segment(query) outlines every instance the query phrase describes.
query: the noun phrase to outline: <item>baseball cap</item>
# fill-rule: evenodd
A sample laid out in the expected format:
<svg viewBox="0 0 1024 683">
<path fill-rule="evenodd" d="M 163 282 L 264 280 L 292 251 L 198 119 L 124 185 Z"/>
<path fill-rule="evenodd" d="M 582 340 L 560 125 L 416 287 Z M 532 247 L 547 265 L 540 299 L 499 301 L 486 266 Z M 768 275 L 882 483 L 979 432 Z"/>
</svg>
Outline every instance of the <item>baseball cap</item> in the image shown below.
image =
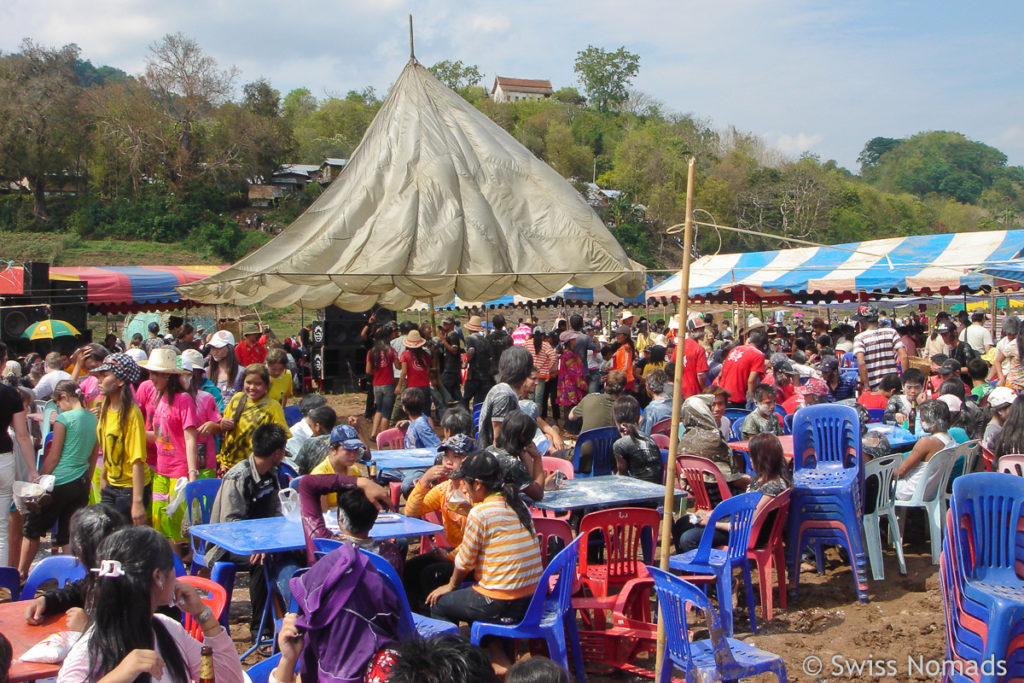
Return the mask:
<svg viewBox="0 0 1024 683">
<path fill-rule="evenodd" d="M 1012 388 L 1000 386 L 993 389 L 988 395 L 987 400 L 988 404 L 994 408 L 998 408 L 1004 406 L 1012 404 L 1016 399 L 1018 395 Z"/>
<path fill-rule="evenodd" d="M 194 349 L 185 349 L 181 354 L 182 367 L 185 368 L 186 361 L 189 365 L 188 369 L 192 370 L 204 368 L 206 363 L 204 358 L 200 352 Z"/>
<path fill-rule="evenodd" d="M 462 479 L 476 479 L 488 482 L 499 482 L 503 481 L 501 466 L 495 455 L 487 451 L 477 451 L 470 454 L 463 462 L 460 467 L 449 476 L 453 480 Z"/>
<path fill-rule="evenodd" d="M 839 369 L 839 360 L 833 356 L 828 356 L 823 358 L 820 365 L 820 371 L 824 374 L 833 372 Z"/>
<path fill-rule="evenodd" d="M 125 353 L 137 363 L 143 361 L 147 359 L 146 353 L 140 348 L 129 348 Z"/>
<path fill-rule="evenodd" d="M 773 372 L 776 374 L 784 374 L 792 376 L 796 376 L 798 374 L 790 360 L 784 360 L 773 364 Z"/>
<path fill-rule="evenodd" d="M 476 450 L 476 443 L 472 438 L 465 434 L 456 434 L 447 438 L 437 447 L 437 451 L 440 453 L 450 450 L 459 455 L 466 455 Z"/>
<path fill-rule="evenodd" d="M 938 397 L 938 400 L 944 403 L 948 406 L 950 413 L 956 413 L 961 411 L 962 407 L 962 402 L 958 397 L 951 394 L 945 394 Z"/>
<path fill-rule="evenodd" d="M 960 371 L 960 365 L 956 360 L 950 359 L 945 360 L 937 370 L 938 374 L 953 374 Z"/>
<path fill-rule="evenodd" d="M 824 380 L 814 377 L 810 377 L 806 383 L 797 387 L 796 392 L 803 396 L 812 395 L 823 397 L 828 396 L 828 387 Z"/>
<path fill-rule="evenodd" d="M 939 334 L 943 334 L 954 333 L 956 328 L 951 322 L 945 321 L 936 325 L 936 330 Z"/>
<path fill-rule="evenodd" d="M 693 313 L 688 317 L 687 324 L 687 329 L 692 332 L 705 327 L 706 323 L 701 313 Z"/>
<path fill-rule="evenodd" d="M 858 313 L 852 316 L 854 320 L 861 321 L 868 321 L 877 320 L 879 316 L 878 308 L 868 305 L 861 305 L 858 310 Z"/>
<path fill-rule="evenodd" d="M 212 348 L 222 348 L 226 346 L 235 346 L 235 339 L 232 333 L 226 330 L 218 330 L 212 337 L 209 343 Z"/>
<path fill-rule="evenodd" d="M 577 338 L 577 332 L 570 330 L 566 330 L 559 335 L 559 339 L 560 343 L 565 344 Z"/>
<path fill-rule="evenodd" d="M 330 446 L 338 445 L 347 450 L 366 450 L 365 446 L 359 438 L 358 434 L 352 426 L 346 424 L 337 426 L 332 430 L 329 441 Z"/>
<path fill-rule="evenodd" d="M 140 367 L 132 357 L 125 353 L 116 353 L 107 356 L 102 364 L 93 369 L 91 373 L 96 373 L 109 371 L 118 378 L 127 383 L 133 384 L 138 381 L 141 375 Z"/>
</svg>

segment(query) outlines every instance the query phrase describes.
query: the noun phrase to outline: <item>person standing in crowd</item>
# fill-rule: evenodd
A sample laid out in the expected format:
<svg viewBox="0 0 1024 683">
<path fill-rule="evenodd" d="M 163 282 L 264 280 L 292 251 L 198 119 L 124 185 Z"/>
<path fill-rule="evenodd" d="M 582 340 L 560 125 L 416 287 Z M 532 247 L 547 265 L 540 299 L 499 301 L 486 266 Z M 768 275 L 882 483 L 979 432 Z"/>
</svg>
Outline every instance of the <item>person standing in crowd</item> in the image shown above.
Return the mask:
<svg viewBox="0 0 1024 683">
<path fill-rule="evenodd" d="M 516 328 L 510 335 L 514 345 L 519 346 L 525 346 L 529 340 L 532 334 L 532 331 L 528 321 L 520 319 Z"/>
<path fill-rule="evenodd" d="M 503 315 L 499 314 L 495 314 L 491 319 L 493 330 L 486 336 L 491 348 L 491 376 L 494 381 L 498 381 L 498 376 L 499 372 L 498 365 L 502 353 L 513 345 L 513 336 L 506 330 L 506 321 Z"/>
<path fill-rule="evenodd" d="M 234 394 L 242 389 L 244 371 L 244 367 L 240 366 L 234 352 L 235 340 L 233 335 L 228 330 L 218 330 L 212 337 L 209 343 L 210 353 L 207 376 L 220 392 L 225 406 L 230 401 Z"/>
<path fill-rule="evenodd" d="M 471 334 L 465 339 L 466 352 L 467 375 L 464 387 L 463 404 L 468 410 L 472 411 L 474 405 L 483 402 L 494 383 L 492 369 L 492 347 L 485 335 L 481 318 L 477 316 L 472 316 L 462 327 Z"/>
<path fill-rule="evenodd" d="M 247 367 L 252 364 L 265 362 L 268 349 L 263 331 L 259 325 L 250 323 L 246 325 L 243 331 L 243 340 L 235 348 L 235 354 L 240 366 Z"/>
<path fill-rule="evenodd" d="M 977 354 L 981 355 L 985 353 L 994 346 L 991 331 L 984 326 L 988 316 L 983 312 L 979 311 L 971 315 L 971 324 L 966 327 L 958 336 L 959 341 L 968 343 Z"/>
<path fill-rule="evenodd" d="M 35 386 L 34 391 L 34 395 L 37 400 L 45 401 L 50 399 L 53 393 L 54 387 L 61 381 L 71 379 L 71 375 L 63 369 L 63 358 L 59 352 L 53 351 L 46 355 L 45 360 L 45 364 L 46 372 Z"/>
<path fill-rule="evenodd" d="M 630 327 L 623 325 L 615 329 L 615 342 L 613 346 L 612 369 L 623 372 L 626 378 L 625 391 L 632 392 L 637 388 L 634 375 L 636 356 L 635 348 L 632 341 Z"/>
<path fill-rule="evenodd" d="M 729 393 L 729 407 L 746 409 L 748 400 L 753 398 L 753 390 L 760 382 L 765 373 L 765 359 L 764 350 L 768 338 L 761 326 L 747 332 L 747 343 L 733 348 L 723 361 L 721 371 L 715 382 Z"/>
<path fill-rule="evenodd" d="M 126 354 L 111 354 L 93 371 L 98 377 L 102 401 L 97 428 L 98 445 L 103 457 L 103 487 L 101 491 L 101 502 L 110 505 L 132 520 L 135 525 L 148 524 L 152 497 L 152 474 L 147 462 L 146 433 L 144 417 L 134 398 L 132 385 L 138 382 L 141 374 L 139 366 Z"/>
<path fill-rule="evenodd" d="M 152 350 L 165 345 L 164 341 L 159 334 L 160 330 L 160 323 L 152 320 L 147 327 L 149 337 L 141 343 L 141 349 L 145 352 L 148 357 Z"/>
<path fill-rule="evenodd" d="M 179 352 L 183 352 L 188 349 L 193 349 L 198 350 L 199 344 L 195 337 L 195 329 L 191 324 L 186 323 L 180 328 L 175 345 Z"/>
<path fill-rule="evenodd" d="M 388 429 L 390 424 L 390 419 L 394 405 L 396 381 L 394 370 L 400 367 L 398 356 L 389 343 L 390 333 L 387 324 L 374 334 L 373 346 L 367 354 L 365 371 L 372 377 L 373 394 L 375 410 L 372 423 L 371 434 L 374 438 L 380 433 Z"/>
<path fill-rule="evenodd" d="M 442 334 L 440 338 L 442 355 L 441 383 L 446 393 L 449 404 L 462 402 L 461 382 L 462 358 L 462 339 L 454 324 L 454 318 L 445 318 L 442 330 Z"/>
<path fill-rule="evenodd" d="M 217 442 L 214 436 L 216 427 L 222 417 L 216 398 L 208 389 L 216 390 L 205 377 L 203 367 L 203 357 L 195 350 L 182 351 L 182 369 L 186 373 L 182 379 L 188 393 L 195 402 L 197 427 L 196 444 L 196 466 L 199 472 L 198 478 L 211 478 L 217 475 Z"/>
<path fill-rule="evenodd" d="M 519 410 L 519 390 L 528 379 L 533 368 L 532 358 L 526 347 L 514 346 L 504 352 L 499 362 L 499 376 L 501 381 L 490 390 L 484 400 L 479 419 L 478 445 L 483 448 L 494 444 L 506 417 L 514 411 Z"/>
<path fill-rule="evenodd" d="M 1002 330 L 1004 335 L 996 345 L 996 355 L 994 361 L 994 365 L 999 385 L 1011 388 L 1015 391 L 1021 391 L 1024 387 L 1024 368 L 1021 363 L 1022 355 L 1020 351 L 1022 344 L 1020 333 L 1020 318 L 1011 314 L 1004 319 Z"/>
<path fill-rule="evenodd" d="M 245 368 L 243 382 L 244 390 L 235 394 L 225 408 L 222 419 L 215 430 L 224 437 L 218 459 L 220 470 L 225 472 L 244 460 L 252 450 L 252 437 L 255 430 L 262 425 L 275 422 L 285 430 L 286 438 L 291 438 L 280 404 L 267 395 L 269 387 L 269 372 L 264 364 L 254 364 Z"/>
<path fill-rule="evenodd" d="M 432 398 L 430 379 L 431 359 L 430 352 L 424 348 L 426 341 L 421 335 L 419 329 L 411 329 L 403 342 L 404 349 L 399 358 L 401 368 L 398 386 L 409 388 L 416 388 L 421 390 L 425 400 L 423 411 L 431 427 L 433 426 L 433 413 L 431 408 Z"/>
<path fill-rule="evenodd" d="M 269 349 L 266 355 L 266 363 L 270 378 L 270 387 L 268 391 L 269 396 L 280 403 L 283 408 L 287 406 L 289 400 L 293 395 L 293 380 L 292 373 L 287 367 L 288 354 L 281 348 Z"/>
<path fill-rule="evenodd" d="M 587 392 L 587 366 L 577 350 L 581 339 L 590 339 L 585 335 L 572 330 L 568 330 L 560 334 L 560 341 L 563 348 L 558 360 L 557 382 L 558 394 L 557 401 L 566 411 L 567 423 L 566 427 L 571 431 L 576 431 L 569 428 L 568 416 L 571 409 L 581 401 Z"/>
<path fill-rule="evenodd" d="M 952 353 L 953 346 L 949 343 L 954 337 L 944 338 L 940 333 L 940 326 L 944 323 L 949 322 L 949 314 L 944 311 L 940 311 L 935 318 L 935 326 L 924 346 L 923 357 L 929 359 L 933 356 L 941 354 L 947 357 Z M 955 327 L 950 326 L 950 334 L 954 331 Z"/>
<path fill-rule="evenodd" d="M 31 481 L 35 481 L 38 476 L 35 463 L 35 451 L 29 434 L 25 408 L 18 390 L 6 383 L 0 383 L 0 557 L 4 562 L 8 562 L 9 540 L 9 518 L 13 497 L 13 487 L 16 469 L 15 440 L 17 444 L 17 449 L 24 461 Z M 8 351 L 6 344 L 0 341 L 0 366 L 6 364 Z M 12 439 L 9 430 L 13 431 L 14 439 Z"/>
<path fill-rule="evenodd" d="M 554 348 L 547 340 L 545 330 L 540 325 L 533 329 L 533 338 L 525 345 L 531 357 L 533 365 L 536 369 L 538 378 L 533 397 L 534 402 L 545 412 L 545 399 L 547 383 L 553 379 L 557 379 L 557 356 Z"/>
<path fill-rule="evenodd" d="M 683 344 L 683 366 L 681 384 L 681 395 L 683 399 L 699 393 L 703 393 L 707 386 L 707 376 L 708 368 L 707 355 L 700 343 L 704 336 L 706 322 L 700 314 L 692 314 L 687 321 L 687 334 Z M 673 362 L 677 360 L 678 345 L 675 346 L 670 358 Z"/>
<path fill-rule="evenodd" d="M 884 377 L 891 374 L 898 374 L 900 366 L 907 367 L 907 354 L 898 333 L 890 327 L 878 327 L 878 309 L 872 306 L 862 305 L 854 318 L 862 325 L 862 331 L 855 336 L 853 351 L 857 358 L 859 378 L 862 390 L 876 390 Z"/>
</svg>

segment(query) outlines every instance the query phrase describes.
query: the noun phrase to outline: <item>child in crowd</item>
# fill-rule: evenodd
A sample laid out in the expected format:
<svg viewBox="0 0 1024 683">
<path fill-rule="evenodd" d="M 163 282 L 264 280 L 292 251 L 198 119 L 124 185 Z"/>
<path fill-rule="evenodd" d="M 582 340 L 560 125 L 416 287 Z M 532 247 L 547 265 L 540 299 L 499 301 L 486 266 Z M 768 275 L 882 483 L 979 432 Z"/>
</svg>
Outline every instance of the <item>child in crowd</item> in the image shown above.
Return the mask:
<svg viewBox="0 0 1024 683">
<path fill-rule="evenodd" d="M 446 410 L 442 416 L 441 423 L 442 434 L 445 439 L 461 434 L 472 438 L 473 430 L 473 419 L 469 411 L 459 405 Z"/>
<path fill-rule="evenodd" d="M 531 656 L 530 658 L 519 661 L 510 668 L 505 679 L 505 683 L 569 683 L 568 673 L 560 666 L 550 659 L 542 656 Z"/>
<path fill-rule="evenodd" d="M 362 472 L 356 465 L 367 450 L 354 428 L 349 425 L 338 425 L 332 430 L 328 443 L 328 451 L 326 457 L 309 473 L 314 475 L 329 474 L 346 474 L 357 477 L 361 476 Z M 331 493 L 322 497 L 321 502 L 321 508 L 325 511 L 338 505 L 336 494 Z"/>
<path fill-rule="evenodd" d="M 743 439 L 748 440 L 758 433 L 772 433 L 780 436 L 784 433 L 781 421 L 775 412 L 776 400 L 776 392 L 772 386 L 765 384 L 759 384 L 754 388 L 753 397 L 755 408 L 743 421 L 741 429 Z"/>
<path fill-rule="evenodd" d="M 919 409 L 919 425 L 926 435 L 917 441 L 912 451 L 905 456 L 899 468 L 896 495 L 898 500 L 909 500 L 918 487 L 925 470 L 925 463 L 939 451 L 953 445 L 955 441 L 948 431 L 950 426 L 950 411 L 946 404 L 938 400 L 927 400 Z"/>
<path fill-rule="evenodd" d="M 218 390 L 204 377 L 203 360 L 199 352 L 193 349 L 186 349 L 182 354 L 182 368 L 186 373 L 182 379 L 188 394 L 194 399 L 197 425 L 196 448 L 196 466 L 198 470 L 198 478 L 210 478 L 217 476 L 217 442 L 214 434 L 217 426 L 222 416 L 215 397 L 208 389 Z"/>
<path fill-rule="evenodd" d="M 993 387 L 986 381 L 991 372 L 991 368 L 987 362 L 980 358 L 976 358 L 968 362 L 967 366 L 968 372 L 972 387 L 970 392 L 976 402 L 982 403 Z"/>
<path fill-rule="evenodd" d="M 539 547 L 534 540 L 534 530 L 529 510 L 511 486 L 507 485 L 497 457 L 490 452 L 477 452 L 470 455 L 451 477 L 460 481 L 460 485 L 473 505 L 468 515 L 462 542 L 455 559 L 455 568 L 448 583 L 435 589 L 427 598 L 433 617 L 456 623 L 482 621 L 517 623 L 523 616 L 543 571 Z M 511 662 L 500 641 L 492 638 L 489 643 L 485 642 L 497 674 L 503 676 Z M 458 588 L 472 574 L 477 582 L 470 588 Z"/>
<path fill-rule="evenodd" d="M 927 385 L 927 394 L 929 398 L 933 398 L 937 397 L 939 387 L 944 380 L 948 378 L 949 372 L 943 372 L 943 368 L 949 357 L 941 353 L 930 356 L 930 374 Z"/>
<path fill-rule="evenodd" d="M 326 399 L 322 394 L 311 393 L 302 397 L 299 402 L 299 409 L 303 419 L 291 426 L 292 437 L 287 442 L 287 453 L 293 458 L 297 456 L 301 447 L 306 440 L 314 436 L 313 425 L 310 416 L 312 410 L 328 404 Z M 327 433 L 333 428 L 333 424 L 328 428 Z"/>
<path fill-rule="evenodd" d="M 638 431 L 638 425 L 640 418 L 640 408 L 636 399 L 628 395 L 624 395 L 615 400 L 612 410 L 612 416 L 621 436 L 613 445 L 617 474 L 630 476 L 661 485 L 664 471 L 660 450 L 653 440 L 648 436 L 641 435 Z"/>
<path fill-rule="evenodd" d="M 901 391 L 902 385 L 899 376 L 894 373 L 883 377 L 877 388 L 877 391 L 866 390 L 858 397 L 857 402 L 869 410 L 885 410 L 891 397 Z"/>
<path fill-rule="evenodd" d="M 312 427 L 312 437 L 305 440 L 293 460 L 295 470 L 301 475 L 309 473 L 325 459 L 328 453 L 330 436 L 337 424 L 337 416 L 333 408 L 325 404 L 312 410 L 305 419 Z"/>
<path fill-rule="evenodd" d="M 991 417 L 985 428 L 982 439 L 982 446 L 990 452 L 995 452 L 996 446 L 1011 409 L 1017 397 L 1017 393 L 1013 389 L 1006 387 L 997 387 L 988 394 L 988 407 Z"/>
<path fill-rule="evenodd" d="M 149 512 L 152 500 L 151 470 L 147 464 L 146 431 L 142 411 L 136 403 L 131 386 L 140 376 L 140 367 L 126 353 L 110 354 L 93 372 L 97 374 L 102 401 L 97 429 L 98 444 L 103 456 L 105 484 L 101 492 L 101 501 L 112 506 L 130 518 L 135 525 L 149 524 Z"/>
<path fill-rule="evenodd" d="M 410 420 L 399 422 L 396 426 L 405 431 L 404 444 L 406 448 L 435 448 L 440 444 L 440 440 L 434 431 L 425 412 L 430 404 L 426 389 L 419 387 L 409 387 L 402 393 L 402 408 Z"/>
<path fill-rule="evenodd" d="M 268 391 L 268 396 L 278 401 L 283 409 L 288 405 L 289 400 L 293 395 L 293 379 L 291 371 L 287 367 L 287 354 L 282 348 L 274 348 L 267 351 L 266 362 L 270 379 L 270 385 Z"/>
<path fill-rule="evenodd" d="M 470 504 L 460 487 L 450 479 L 452 473 L 458 470 L 467 455 L 475 450 L 476 443 L 466 433 L 457 433 L 446 438 L 438 448 L 440 455 L 440 462 L 427 470 L 418 479 L 406 502 L 405 515 L 421 518 L 428 514 L 439 513 L 448 548 L 436 548 L 433 552 L 420 555 L 407 562 L 404 580 L 406 591 L 413 609 L 421 612 L 425 610 L 424 600 L 429 593 L 449 580 L 454 567 L 454 558 L 462 539 Z M 450 409 L 442 423 L 449 417 Z"/>
<path fill-rule="evenodd" d="M 923 372 L 915 368 L 911 368 L 904 371 L 900 377 L 903 393 L 893 394 L 887 403 L 884 418 L 884 422 L 905 426 L 913 432 L 917 421 L 917 411 L 920 405 L 926 398 L 924 392 L 926 380 Z"/>
<path fill-rule="evenodd" d="M 21 547 L 19 570 L 22 580 L 26 578 L 39 547 L 40 538 L 57 525 L 54 543 L 64 553 L 69 540 L 70 520 L 75 512 L 87 505 L 91 479 L 97 456 L 97 418 L 83 406 L 84 396 L 78 385 L 73 380 L 63 380 L 56 385 L 53 395 L 54 400 L 61 411 L 53 425 L 53 437 L 39 471 L 40 475 L 51 474 L 55 477 L 55 484 L 48 503 L 37 510 L 28 512 L 24 520 L 23 536 L 26 540 Z"/>
</svg>

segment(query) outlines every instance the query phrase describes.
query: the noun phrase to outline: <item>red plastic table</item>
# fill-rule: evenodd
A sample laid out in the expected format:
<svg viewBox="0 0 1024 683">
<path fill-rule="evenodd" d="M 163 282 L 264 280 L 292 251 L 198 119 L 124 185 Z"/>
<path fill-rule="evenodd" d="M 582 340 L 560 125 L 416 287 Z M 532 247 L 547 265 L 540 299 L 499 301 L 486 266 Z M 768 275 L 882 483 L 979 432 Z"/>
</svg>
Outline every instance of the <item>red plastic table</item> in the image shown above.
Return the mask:
<svg viewBox="0 0 1024 683">
<path fill-rule="evenodd" d="M 792 460 L 794 451 L 793 435 L 783 435 L 778 437 L 783 449 L 783 454 L 788 460 Z M 729 442 L 728 448 L 735 450 L 749 452 L 749 441 Z"/>
<path fill-rule="evenodd" d="M 52 633 L 67 629 L 65 615 L 55 615 L 45 620 L 42 625 L 34 626 L 27 624 L 24 617 L 27 601 L 0 603 L 0 630 L 12 644 L 13 659 L 9 674 L 10 683 L 16 683 L 54 677 L 62 666 L 58 664 L 25 663 L 18 661 L 19 657 L 41 640 Z"/>
</svg>

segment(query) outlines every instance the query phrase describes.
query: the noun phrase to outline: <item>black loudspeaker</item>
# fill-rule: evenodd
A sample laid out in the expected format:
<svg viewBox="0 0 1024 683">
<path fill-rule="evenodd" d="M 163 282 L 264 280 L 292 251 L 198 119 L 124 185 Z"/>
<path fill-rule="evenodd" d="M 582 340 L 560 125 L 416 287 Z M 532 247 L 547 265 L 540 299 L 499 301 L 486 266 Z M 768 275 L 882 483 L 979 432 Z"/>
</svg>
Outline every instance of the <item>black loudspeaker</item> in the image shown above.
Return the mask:
<svg viewBox="0 0 1024 683">
<path fill-rule="evenodd" d="M 324 380 L 325 390 L 337 393 L 346 393 L 358 391 L 358 378 L 364 374 L 366 350 L 361 346 L 347 346 L 331 348 L 324 347 L 315 351 L 311 361 L 313 377 Z"/>
<path fill-rule="evenodd" d="M 27 262 L 24 267 L 24 296 L 29 297 L 32 303 L 39 303 L 48 302 L 50 295 L 49 264 L 45 262 Z"/>
<path fill-rule="evenodd" d="M 320 349 L 324 344 L 325 335 L 324 322 L 320 320 L 312 322 L 310 340 L 314 349 Z"/>
<path fill-rule="evenodd" d="M 56 320 L 61 320 L 69 323 L 81 332 L 86 332 L 88 308 L 87 301 L 87 283 L 83 281 L 52 281 L 50 293 L 51 307 L 51 317 Z"/>
<path fill-rule="evenodd" d="M 33 323 L 46 318 L 46 306 L 32 306 L 30 307 L 5 309 L 0 312 L 0 339 L 9 344 L 13 343 L 17 346 L 22 334 Z"/>
</svg>

